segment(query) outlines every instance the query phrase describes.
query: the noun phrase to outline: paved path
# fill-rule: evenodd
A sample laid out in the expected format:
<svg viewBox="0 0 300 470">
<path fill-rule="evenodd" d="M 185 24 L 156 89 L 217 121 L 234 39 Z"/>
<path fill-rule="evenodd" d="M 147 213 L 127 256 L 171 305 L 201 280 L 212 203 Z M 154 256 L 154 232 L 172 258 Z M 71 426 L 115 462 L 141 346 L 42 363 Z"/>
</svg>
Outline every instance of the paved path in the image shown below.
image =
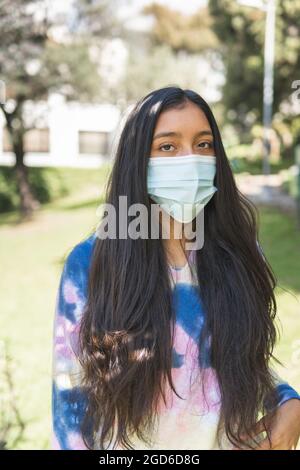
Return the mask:
<svg viewBox="0 0 300 470">
<path fill-rule="evenodd" d="M 239 190 L 256 204 L 267 205 L 280 208 L 286 211 L 292 212 L 296 212 L 296 202 L 294 198 L 283 192 L 280 188 L 283 181 L 283 177 L 280 173 L 266 176 L 264 175 L 235 175 L 235 177 Z"/>
</svg>

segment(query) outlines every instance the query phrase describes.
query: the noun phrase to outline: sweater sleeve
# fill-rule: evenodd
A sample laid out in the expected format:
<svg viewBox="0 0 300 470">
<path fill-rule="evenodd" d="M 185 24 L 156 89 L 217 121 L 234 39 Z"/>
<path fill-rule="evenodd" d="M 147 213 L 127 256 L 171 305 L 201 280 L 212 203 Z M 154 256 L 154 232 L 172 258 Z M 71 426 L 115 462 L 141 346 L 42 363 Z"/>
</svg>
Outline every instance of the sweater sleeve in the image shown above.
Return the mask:
<svg viewBox="0 0 300 470">
<path fill-rule="evenodd" d="M 282 378 L 280 376 L 273 368 L 269 368 L 274 378 L 275 384 L 276 384 L 277 398 L 277 403 L 276 407 L 278 407 L 282 405 L 287 401 L 291 399 L 299 399 L 300 401 L 300 396 L 298 392 L 287 382 Z M 267 411 L 271 410 L 270 404 L 268 403 L 268 399 L 266 399 L 265 404 Z"/>
<path fill-rule="evenodd" d="M 80 381 L 80 365 L 75 353 L 79 320 L 82 314 L 86 299 L 86 288 L 87 272 L 83 250 L 77 245 L 71 252 L 66 259 L 60 279 L 56 300 L 53 334 L 52 365 L 52 417 L 51 448 L 57 450 L 88 450 L 82 438 L 80 427 L 84 416 L 87 402 L 85 393 Z"/>
</svg>

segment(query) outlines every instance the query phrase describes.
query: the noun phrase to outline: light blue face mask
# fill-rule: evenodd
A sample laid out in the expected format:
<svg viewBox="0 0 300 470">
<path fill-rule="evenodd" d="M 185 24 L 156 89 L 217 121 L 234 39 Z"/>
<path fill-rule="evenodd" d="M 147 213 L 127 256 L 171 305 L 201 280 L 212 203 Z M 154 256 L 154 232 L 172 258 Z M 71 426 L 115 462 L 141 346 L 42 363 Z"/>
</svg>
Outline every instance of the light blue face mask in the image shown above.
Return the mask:
<svg viewBox="0 0 300 470">
<path fill-rule="evenodd" d="M 182 223 L 188 223 L 192 221 L 201 210 L 209 201 L 217 190 L 213 183 L 216 172 L 216 156 L 205 156 L 197 154 L 190 154 L 185 156 L 163 157 L 156 157 L 150 156 L 148 164 L 147 183 L 148 195 L 176 220 Z"/>
</svg>

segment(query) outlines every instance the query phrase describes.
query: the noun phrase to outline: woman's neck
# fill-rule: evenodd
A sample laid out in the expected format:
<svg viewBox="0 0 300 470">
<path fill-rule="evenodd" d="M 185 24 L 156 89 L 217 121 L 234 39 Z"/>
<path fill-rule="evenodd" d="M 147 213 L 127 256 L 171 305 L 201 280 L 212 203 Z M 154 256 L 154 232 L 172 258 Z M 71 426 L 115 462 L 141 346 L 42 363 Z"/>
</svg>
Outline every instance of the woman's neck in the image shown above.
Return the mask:
<svg viewBox="0 0 300 470">
<path fill-rule="evenodd" d="M 175 267 L 179 268 L 185 266 L 187 262 L 187 258 L 185 248 L 186 240 L 184 235 L 183 224 L 177 221 L 170 217 L 170 233 L 168 238 L 163 239 L 164 244 L 166 251 L 167 258 L 170 264 Z M 178 237 L 180 233 L 180 239 Z"/>
</svg>

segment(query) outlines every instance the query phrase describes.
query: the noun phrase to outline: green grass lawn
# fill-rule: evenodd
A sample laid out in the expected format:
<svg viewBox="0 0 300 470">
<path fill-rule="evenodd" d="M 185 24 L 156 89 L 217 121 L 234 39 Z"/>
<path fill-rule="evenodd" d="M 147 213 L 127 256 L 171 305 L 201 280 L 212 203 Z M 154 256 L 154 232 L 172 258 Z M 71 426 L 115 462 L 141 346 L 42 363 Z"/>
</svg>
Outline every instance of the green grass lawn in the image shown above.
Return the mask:
<svg viewBox="0 0 300 470">
<path fill-rule="evenodd" d="M 101 198 L 101 187 L 106 179 L 108 169 L 101 170 L 77 170 L 80 175 L 80 192 L 75 185 L 71 195 L 44 206 L 34 221 L 23 224 L 14 224 L 15 214 L 0 216 L 1 297 L 0 340 L 9 340 L 9 351 L 13 361 L 13 380 L 16 387 L 16 403 L 26 424 L 24 439 L 14 447 L 18 449 L 48 449 L 51 424 L 51 365 L 53 321 L 56 294 L 64 257 L 72 247 L 88 234 L 97 224 L 96 210 Z M 277 288 L 278 310 L 283 329 L 282 337 L 276 348 L 277 357 L 286 364 L 286 368 L 277 371 L 300 391 L 300 343 L 300 236 L 293 219 L 272 209 L 262 209 L 261 214 L 261 240 L 264 251 L 278 277 L 280 287 Z"/>
<path fill-rule="evenodd" d="M 278 342 L 275 351 L 275 355 L 284 363 L 285 368 L 277 366 L 277 369 L 281 376 L 286 379 L 299 391 L 300 389 L 300 232 L 297 228 L 296 220 L 290 215 L 285 214 L 272 208 L 260 208 L 260 236 L 264 252 L 277 278 L 278 282 L 276 290 L 276 297 L 278 304 L 278 324 L 281 336 Z"/>
<path fill-rule="evenodd" d="M 21 415 L 26 424 L 24 439 L 16 448 L 27 449 L 45 449 L 49 447 L 50 411 L 51 340 L 55 298 L 64 258 L 71 248 L 89 233 L 97 224 L 96 210 L 101 199 L 103 185 L 108 173 L 108 166 L 101 170 L 76 170 L 72 170 L 68 177 L 74 186 L 70 195 L 43 207 L 34 221 L 22 224 L 16 223 L 17 213 L 8 213 L 0 216 L 0 273 L 1 277 L 0 290 L 1 294 L 0 340 L 8 340 L 8 352 L 12 357 L 14 369 L 13 379 L 16 386 L 16 398 Z M 79 187 L 80 191 L 75 190 Z"/>
</svg>

